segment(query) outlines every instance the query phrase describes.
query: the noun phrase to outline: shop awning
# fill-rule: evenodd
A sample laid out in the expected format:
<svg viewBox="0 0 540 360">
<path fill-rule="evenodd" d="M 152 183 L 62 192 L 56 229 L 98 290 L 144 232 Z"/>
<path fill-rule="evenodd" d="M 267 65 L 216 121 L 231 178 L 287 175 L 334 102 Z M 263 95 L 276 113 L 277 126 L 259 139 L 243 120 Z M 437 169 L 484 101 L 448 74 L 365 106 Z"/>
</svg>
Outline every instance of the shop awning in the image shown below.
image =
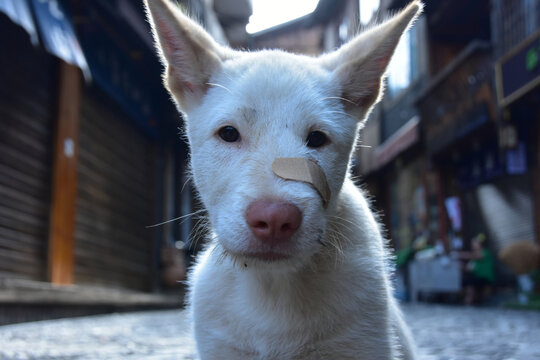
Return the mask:
<svg viewBox="0 0 540 360">
<path fill-rule="evenodd" d="M 387 140 L 375 149 L 374 153 L 376 168 L 380 168 L 387 164 L 398 155 L 419 141 L 420 137 L 420 120 L 418 116 L 415 116 L 405 124 L 394 134 Z"/>
<path fill-rule="evenodd" d="M 31 10 L 29 4 L 26 0 L 4 0 L 0 2 L 0 12 L 4 13 L 15 23 L 23 27 L 30 36 L 31 42 L 36 46 L 39 42 L 37 31 L 32 16 Z"/>
<path fill-rule="evenodd" d="M 62 4 L 59 0 L 3 0 L 0 3 L 0 11 L 5 13 L 10 19 L 24 28 L 29 34 L 32 42 L 36 45 L 40 41 L 48 52 L 67 62 L 80 68 L 86 79 L 90 79 L 90 71 L 84 55 L 82 51 L 73 27 L 66 13 Z"/>
</svg>

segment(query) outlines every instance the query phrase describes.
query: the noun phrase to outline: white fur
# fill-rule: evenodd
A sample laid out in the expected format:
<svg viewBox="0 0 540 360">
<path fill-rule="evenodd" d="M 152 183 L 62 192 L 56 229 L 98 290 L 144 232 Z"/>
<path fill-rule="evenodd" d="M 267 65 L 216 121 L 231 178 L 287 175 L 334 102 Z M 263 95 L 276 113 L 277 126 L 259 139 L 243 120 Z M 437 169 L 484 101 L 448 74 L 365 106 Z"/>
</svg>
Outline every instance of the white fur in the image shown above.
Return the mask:
<svg viewBox="0 0 540 360">
<path fill-rule="evenodd" d="M 189 303 L 199 355 L 203 359 L 414 359 L 413 345 L 391 291 L 385 244 L 379 228 L 362 193 L 348 176 L 350 159 L 362 121 L 380 96 L 380 82 L 399 37 L 419 11 L 420 4 L 416 3 L 387 23 L 369 31 L 378 36 L 361 36 L 339 51 L 319 58 L 306 57 L 273 50 L 242 54 L 219 46 L 195 24 L 162 0 L 148 0 L 150 19 L 166 69 L 165 83 L 186 119 L 186 131 L 190 144 L 193 179 L 209 215 L 211 238 L 191 273 Z M 271 247 L 257 243 L 246 222 L 245 216 L 248 206 L 257 199 L 275 199 L 295 204 L 303 215 L 301 226 L 288 242 Z M 323 209 L 320 196 L 308 184 L 280 179 L 270 170 L 274 159 L 284 157 L 309 158 L 315 160 L 325 172 L 332 194 L 328 209 Z M 307 135 L 315 129 L 324 132 L 331 141 L 321 148 L 308 148 L 305 143 Z M 280 252 L 289 256 L 286 260 L 266 261 L 247 256 L 254 249 Z M 224 126 L 233 126 L 240 132 L 240 142 L 227 143 L 218 137 L 217 131 Z"/>
</svg>

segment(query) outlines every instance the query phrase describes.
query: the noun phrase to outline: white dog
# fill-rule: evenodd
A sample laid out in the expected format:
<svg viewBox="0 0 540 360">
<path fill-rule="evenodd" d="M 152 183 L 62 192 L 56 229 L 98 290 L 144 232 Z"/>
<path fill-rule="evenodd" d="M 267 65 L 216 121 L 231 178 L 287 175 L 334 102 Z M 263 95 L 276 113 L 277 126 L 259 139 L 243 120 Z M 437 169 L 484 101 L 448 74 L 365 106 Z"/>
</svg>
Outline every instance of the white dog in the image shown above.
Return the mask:
<svg viewBox="0 0 540 360">
<path fill-rule="evenodd" d="M 191 153 L 191 167 L 194 182 L 209 216 L 212 234 L 208 246 L 199 257 L 190 279 L 190 306 L 198 352 L 202 359 L 414 359 L 414 346 L 392 295 L 384 239 L 361 191 L 353 183 L 349 174 L 350 159 L 362 123 L 381 96 L 381 86 L 388 63 L 401 36 L 422 10 L 422 3 L 414 1 L 398 15 L 360 35 L 334 52 L 315 58 L 278 51 L 239 52 L 219 45 L 199 26 L 166 0 L 145 0 L 159 53 L 165 66 L 164 83 L 184 116 Z"/>
</svg>

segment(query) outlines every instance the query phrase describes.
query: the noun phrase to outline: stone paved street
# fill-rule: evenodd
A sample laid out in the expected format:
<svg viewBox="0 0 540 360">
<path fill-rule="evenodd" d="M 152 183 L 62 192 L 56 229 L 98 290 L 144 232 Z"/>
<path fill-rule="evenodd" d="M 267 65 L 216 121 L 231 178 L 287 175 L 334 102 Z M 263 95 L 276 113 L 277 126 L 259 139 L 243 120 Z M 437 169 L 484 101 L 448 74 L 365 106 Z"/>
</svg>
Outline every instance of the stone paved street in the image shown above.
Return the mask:
<svg viewBox="0 0 540 360">
<path fill-rule="evenodd" d="M 195 359 L 193 342 L 187 334 L 188 322 L 183 311 L 158 311 L 138 313 L 99 316 L 73 319 L 38 322 L 0 327 L 0 359 L 148 359 L 152 360 L 156 359 Z M 424 305 L 416 305 L 404 307 L 406 316 L 419 345 L 421 360 L 540 360 L 540 312 L 532 312 L 495 309 L 452 307 Z"/>
<path fill-rule="evenodd" d="M 540 360 L 540 312 L 495 309 L 491 308 L 484 308 L 433 306 L 420 305 L 404 307 L 406 317 L 417 342 L 421 360 Z"/>
</svg>

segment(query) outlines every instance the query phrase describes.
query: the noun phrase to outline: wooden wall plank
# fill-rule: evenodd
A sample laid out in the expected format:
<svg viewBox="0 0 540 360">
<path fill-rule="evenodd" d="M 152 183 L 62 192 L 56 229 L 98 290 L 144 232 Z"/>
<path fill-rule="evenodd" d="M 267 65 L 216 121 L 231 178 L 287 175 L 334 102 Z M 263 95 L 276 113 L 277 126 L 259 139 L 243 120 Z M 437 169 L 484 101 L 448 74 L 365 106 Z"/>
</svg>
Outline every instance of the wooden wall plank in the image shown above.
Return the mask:
<svg viewBox="0 0 540 360">
<path fill-rule="evenodd" d="M 49 241 L 49 277 L 51 282 L 55 284 L 72 284 L 74 280 L 74 250 L 75 218 L 77 187 L 78 132 L 79 128 L 81 89 L 81 75 L 79 69 L 72 65 L 62 62 L 60 66 L 58 110 L 56 129 L 53 172 L 51 218 Z"/>
</svg>

